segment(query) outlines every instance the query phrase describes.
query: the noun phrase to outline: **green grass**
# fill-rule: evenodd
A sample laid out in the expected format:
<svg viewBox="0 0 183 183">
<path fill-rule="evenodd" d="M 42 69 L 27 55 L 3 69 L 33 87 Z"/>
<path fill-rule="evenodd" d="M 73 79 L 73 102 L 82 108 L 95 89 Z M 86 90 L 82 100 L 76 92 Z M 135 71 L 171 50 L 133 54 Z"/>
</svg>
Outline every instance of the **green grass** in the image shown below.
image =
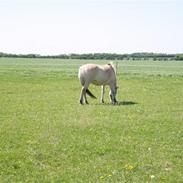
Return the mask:
<svg viewBox="0 0 183 183">
<path fill-rule="evenodd" d="M 89 99 L 89 105 L 79 106 L 79 96 L 81 87 L 77 78 L 77 72 L 79 65 L 89 62 L 99 62 L 99 61 L 35 59 L 18 59 L 0 58 L 0 182 L 66 182 L 70 183 L 89 182 L 93 183 L 100 182 L 130 183 L 149 182 L 183 182 L 183 66 L 183 62 L 154 62 L 140 61 L 136 62 L 122 61 L 118 63 L 118 80 L 119 90 L 118 95 L 119 105 L 113 106 L 109 104 L 108 89 L 105 98 L 105 104 L 99 104 L 100 87 L 91 86 L 91 91 L 99 98 L 96 100 Z"/>
</svg>

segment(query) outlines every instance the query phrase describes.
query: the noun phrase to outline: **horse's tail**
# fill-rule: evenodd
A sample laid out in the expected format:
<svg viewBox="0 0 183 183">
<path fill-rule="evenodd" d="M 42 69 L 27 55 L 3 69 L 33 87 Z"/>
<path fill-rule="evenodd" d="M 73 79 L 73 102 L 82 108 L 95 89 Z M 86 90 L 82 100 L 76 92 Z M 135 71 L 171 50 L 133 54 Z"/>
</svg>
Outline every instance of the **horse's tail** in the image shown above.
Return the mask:
<svg viewBox="0 0 183 183">
<path fill-rule="evenodd" d="M 96 99 L 96 97 L 88 90 L 90 89 L 86 89 L 86 93 L 92 98 Z"/>
</svg>

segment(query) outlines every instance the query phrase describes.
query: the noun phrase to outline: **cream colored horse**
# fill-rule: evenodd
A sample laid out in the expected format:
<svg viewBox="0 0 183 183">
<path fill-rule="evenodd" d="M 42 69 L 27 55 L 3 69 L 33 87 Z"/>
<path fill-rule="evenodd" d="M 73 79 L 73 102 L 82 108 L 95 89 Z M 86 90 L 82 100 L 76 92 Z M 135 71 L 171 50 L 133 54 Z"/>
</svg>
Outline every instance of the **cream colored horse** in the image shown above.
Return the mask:
<svg viewBox="0 0 183 183">
<path fill-rule="evenodd" d="M 117 85 L 115 68 L 114 68 L 113 64 L 109 63 L 111 64 L 102 65 L 92 64 L 88 64 L 82 65 L 79 69 L 78 77 L 82 86 L 80 97 L 80 103 L 83 104 L 83 96 L 85 100 L 85 103 L 88 104 L 88 102 L 86 96 L 86 92 L 90 97 L 95 98 L 96 98 L 89 90 L 88 88 L 90 84 L 91 83 L 95 85 L 103 86 L 102 87 L 101 98 L 101 102 L 104 103 L 104 98 L 105 86 L 108 85 L 109 85 L 110 89 L 110 93 L 109 93 L 112 104 L 118 103 L 117 102 L 116 98 L 117 90 Z"/>
</svg>

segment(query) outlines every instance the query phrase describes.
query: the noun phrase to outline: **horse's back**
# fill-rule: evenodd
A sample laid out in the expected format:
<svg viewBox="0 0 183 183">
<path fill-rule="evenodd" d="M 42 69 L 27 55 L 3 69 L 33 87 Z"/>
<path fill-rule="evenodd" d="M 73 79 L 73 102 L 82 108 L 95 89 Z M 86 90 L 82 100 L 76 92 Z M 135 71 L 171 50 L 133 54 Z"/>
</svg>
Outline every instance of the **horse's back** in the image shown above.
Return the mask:
<svg viewBox="0 0 183 183">
<path fill-rule="evenodd" d="M 86 65 L 82 65 L 79 69 L 79 72 L 78 77 L 80 78 L 81 77 L 85 77 L 86 76 L 95 74 L 97 69 L 97 65 L 95 64 L 84 64 Z"/>
<path fill-rule="evenodd" d="M 112 73 L 112 71 L 110 65 L 106 64 L 107 65 L 88 64 L 87 64 L 80 66 L 78 76 L 81 82 L 81 84 L 85 82 L 86 81 L 90 82 L 96 85 L 99 85 L 108 84 L 111 79 Z"/>
</svg>

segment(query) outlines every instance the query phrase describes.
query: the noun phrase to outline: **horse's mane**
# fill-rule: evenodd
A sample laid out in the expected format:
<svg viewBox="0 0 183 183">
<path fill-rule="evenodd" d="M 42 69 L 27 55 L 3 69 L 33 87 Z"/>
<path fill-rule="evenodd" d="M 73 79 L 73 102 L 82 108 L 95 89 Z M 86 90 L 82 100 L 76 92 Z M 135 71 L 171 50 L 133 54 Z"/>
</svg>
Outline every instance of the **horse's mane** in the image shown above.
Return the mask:
<svg viewBox="0 0 183 183">
<path fill-rule="evenodd" d="M 117 69 L 112 61 L 107 65 L 111 65 L 115 73 L 116 76 L 117 73 L 116 69 Z"/>
</svg>

